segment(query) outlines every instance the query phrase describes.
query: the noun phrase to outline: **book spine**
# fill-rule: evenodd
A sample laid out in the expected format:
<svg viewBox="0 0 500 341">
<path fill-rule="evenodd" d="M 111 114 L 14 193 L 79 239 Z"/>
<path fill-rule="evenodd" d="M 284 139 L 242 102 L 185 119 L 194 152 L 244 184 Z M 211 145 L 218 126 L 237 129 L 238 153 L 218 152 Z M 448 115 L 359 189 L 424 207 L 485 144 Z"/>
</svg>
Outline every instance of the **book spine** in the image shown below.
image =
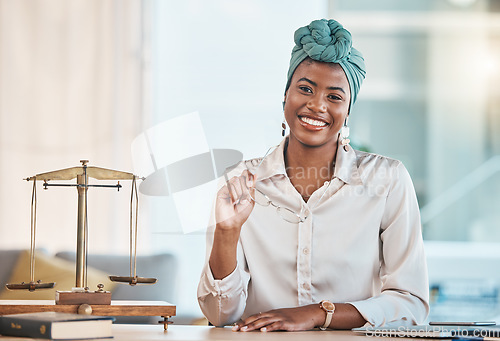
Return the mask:
<svg viewBox="0 0 500 341">
<path fill-rule="evenodd" d="M 30 321 L 26 320 L 17 319 L 13 317 L 5 318 L 7 317 L 0 317 L 0 334 L 7 336 L 15 336 L 36 338 L 51 339 L 51 326 L 50 322 L 39 321 L 33 320 Z"/>
</svg>

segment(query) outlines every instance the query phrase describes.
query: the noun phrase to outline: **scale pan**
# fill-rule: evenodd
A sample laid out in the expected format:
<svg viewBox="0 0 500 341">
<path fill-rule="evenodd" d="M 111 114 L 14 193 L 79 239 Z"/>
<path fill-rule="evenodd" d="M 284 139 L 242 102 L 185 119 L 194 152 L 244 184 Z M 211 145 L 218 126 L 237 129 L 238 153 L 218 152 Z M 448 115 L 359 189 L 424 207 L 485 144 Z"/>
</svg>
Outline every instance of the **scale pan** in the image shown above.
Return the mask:
<svg viewBox="0 0 500 341">
<path fill-rule="evenodd" d="M 131 285 L 142 284 L 154 284 L 158 281 L 157 280 L 156 278 L 148 278 L 140 277 L 134 276 L 136 277 L 118 276 L 109 276 L 109 279 L 114 282 L 127 283 Z"/>
<path fill-rule="evenodd" d="M 47 283 L 35 282 L 31 282 L 27 283 L 24 282 L 17 284 L 6 284 L 7 289 L 12 290 L 25 290 L 34 291 L 37 289 L 49 289 L 54 288 L 55 284 L 55 282 Z"/>
</svg>

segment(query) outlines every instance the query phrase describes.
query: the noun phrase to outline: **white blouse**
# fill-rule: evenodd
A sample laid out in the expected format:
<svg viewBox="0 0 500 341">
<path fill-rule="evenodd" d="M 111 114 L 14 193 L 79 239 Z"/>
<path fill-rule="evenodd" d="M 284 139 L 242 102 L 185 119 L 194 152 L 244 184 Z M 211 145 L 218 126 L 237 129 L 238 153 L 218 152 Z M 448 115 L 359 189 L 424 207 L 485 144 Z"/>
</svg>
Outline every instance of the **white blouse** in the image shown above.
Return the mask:
<svg viewBox="0 0 500 341">
<path fill-rule="evenodd" d="M 207 234 L 207 260 L 198 287 L 198 301 L 203 312 L 211 323 L 218 326 L 233 323 L 250 315 L 274 309 L 307 305 L 327 299 L 335 303 L 351 303 L 372 326 L 379 326 L 392 322 L 411 324 L 424 322 L 429 310 L 427 269 L 422 237 L 419 210 L 415 193 L 409 174 L 401 162 L 382 156 L 339 147 L 333 179 L 314 192 L 306 203 L 293 186 L 285 171 L 284 158 L 285 138 L 275 151 L 268 155 L 257 170 L 257 188 L 264 193 L 275 203 L 307 217 L 303 223 L 292 224 L 282 219 L 274 206 L 256 206 L 242 228 L 239 241 L 237 268 L 223 280 L 215 280 L 208 264 L 213 238 L 213 223 Z M 256 159 L 240 163 L 228 176 L 239 175 L 247 168 L 254 171 L 260 160 Z"/>
</svg>

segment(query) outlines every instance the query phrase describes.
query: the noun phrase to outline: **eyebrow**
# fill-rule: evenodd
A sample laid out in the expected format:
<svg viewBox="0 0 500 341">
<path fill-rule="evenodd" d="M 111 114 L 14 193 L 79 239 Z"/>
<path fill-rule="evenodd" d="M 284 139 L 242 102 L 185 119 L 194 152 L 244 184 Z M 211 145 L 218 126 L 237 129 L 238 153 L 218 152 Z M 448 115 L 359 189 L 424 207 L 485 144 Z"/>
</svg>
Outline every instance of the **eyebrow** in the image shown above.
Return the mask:
<svg viewBox="0 0 500 341">
<path fill-rule="evenodd" d="M 316 87 L 317 87 L 317 83 L 307 78 L 304 77 L 300 79 L 299 78 L 298 82 L 303 81 L 307 82 Z M 345 92 L 343 88 L 341 87 L 327 87 L 327 89 L 332 90 L 338 90 L 345 94 Z"/>
</svg>

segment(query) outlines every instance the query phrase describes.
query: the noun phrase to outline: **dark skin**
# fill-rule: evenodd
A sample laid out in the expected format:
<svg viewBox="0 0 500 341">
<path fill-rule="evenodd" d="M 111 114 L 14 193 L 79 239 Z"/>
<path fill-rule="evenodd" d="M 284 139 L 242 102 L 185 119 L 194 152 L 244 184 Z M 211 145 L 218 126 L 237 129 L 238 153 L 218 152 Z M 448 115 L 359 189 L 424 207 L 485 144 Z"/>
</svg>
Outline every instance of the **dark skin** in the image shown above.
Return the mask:
<svg viewBox="0 0 500 341">
<path fill-rule="evenodd" d="M 347 79 L 341 67 L 337 64 L 317 62 L 307 59 L 297 67 L 285 96 L 284 114 L 290 130 L 289 142 L 285 153 L 285 163 L 288 176 L 293 185 L 306 201 L 312 193 L 320 188 L 325 181 L 329 181 L 333 175 L 333 165 L 336 155 L 339 132 L 348 114 L 350 99 L 350 92 Z M 254 203 L 249 196 L 254 190 L 255 178 L 246 170 L 241 176 L 232 178 L 218 193 L 216 204 L 216 216 L 217 222 L 209 264 L 215 279 L 223 279 L 235 270 L 237 264 L 236 251 L 241 228 L 253 209 Z M 323 325 L 327 314 L 320 308 L 319 303 L 298 307 L 272 310 L 253 315 L 239 322 L 233 327 L 233 331 L 272 331 L 281 330 L 290 331 L 309 330 Z M 336 308 L 329 328 L 337 329 L 350 329 L 364 325 L 366 321 L 354 306 L 346 303 L 334 303 Z"/>
<path fill-rule="evenodd" d="M 336 156 L 338 134 L 348 114 L 350 94 L 348 82 L 343 70 L 338 64 L 322 63 L 306 59 L 296 70 L 292 79 L 290 86 L 285 95 L 284 108 L 285 118 L 290 128 L 290 135 L 285 157 L 287 173 L 292 183 L 305 200 L 325 182 L 332 179 L 334 168 L 333 164 Z"/>
</svg>

